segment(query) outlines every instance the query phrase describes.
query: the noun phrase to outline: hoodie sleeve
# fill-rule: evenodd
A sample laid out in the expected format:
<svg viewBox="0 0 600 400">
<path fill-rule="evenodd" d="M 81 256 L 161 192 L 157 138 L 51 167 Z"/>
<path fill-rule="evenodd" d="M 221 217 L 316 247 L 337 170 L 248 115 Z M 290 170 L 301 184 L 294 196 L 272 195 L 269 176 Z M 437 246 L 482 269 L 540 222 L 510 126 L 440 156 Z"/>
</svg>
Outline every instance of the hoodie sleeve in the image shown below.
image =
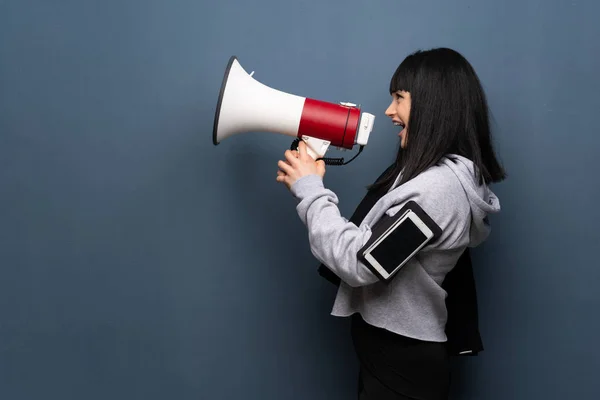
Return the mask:
<svg viewBox="0 0 600 400">
<path fill-rule="evenodd" d="M 354 287 L 372 284 L 379 280 L 365 265 L 358 260 L 356 254 L 372 235 L 369 228 L 365 226 L 359 227 L 341 216 L 338 206 L 339 200 L 335 193 L 324 187 L 321 177 L 317 175 L 308 175 L 297 180 L 291 187 L 291 192 L 299 201 L 296 209 L 301 220 L 307 227 L 311 252 L 318 260 L 327 266 L 347 284 Z"/>
<path fill-rule="evenodd" d="M 322 179 L 317 175 L 308 175 L 297 180 L 291 187 L 292 194 L 299 200 L 296 209 L 301 220 L 307 228 L 310 247 L 312 254 L 351 287 L 365 286 L 380 281 L 358 258 L 357 253 L 371 237 L 371 228 L 365 224 L 358 226 L 341 216 L 338 206 L 339 201 L 335 193 L 324 187 Z M 434 174 L 423 174 L 419 178 L 397 190 L 397 194 L 392 208 L 385 210 L 386 214 L 393 215 L 409 201 L 416 201 L 442 229 L 442 236 L 434 247 L 440 248 L 451 248 L 457 246 L 458 238 L 464 238 L 469 225 L 468 204 L 461 189 L 452 186 L 445 177 Z"/>
</svg>

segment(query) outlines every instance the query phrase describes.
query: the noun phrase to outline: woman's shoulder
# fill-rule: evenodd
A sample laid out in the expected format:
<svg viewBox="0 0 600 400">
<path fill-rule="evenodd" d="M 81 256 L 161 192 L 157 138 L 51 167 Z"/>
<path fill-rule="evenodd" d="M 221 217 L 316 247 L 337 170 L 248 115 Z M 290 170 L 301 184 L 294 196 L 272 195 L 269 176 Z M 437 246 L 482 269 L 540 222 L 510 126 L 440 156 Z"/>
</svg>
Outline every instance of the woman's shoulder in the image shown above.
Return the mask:
<svg viewBox="0 0 600 400">
<path fill-rule="evenodd" d="M 466 200 L 464 187 L 465 181 L 475 181 L 475 175 L 469 165 L 468 161 L 449 156 L 445 157 L 436 164 L 421 173 L 411 180 L 406 183 L 407 189 L 413 190 L 417 190 L 423 195 L 436 197 L 441 196 L 455 196 L 463 198 Z"/>
<path fill-rule="evenodd" d="M 441 161 L 402 185 L 397 187 L 390 192 L 390 208 L 389 212 L 393 214 L 397 209 L 402 207 L 404 203 L 411 200 L 416 202 L 429 214 L 443 220 L 450 218 L 463 220 L 468 218 L 470 211 L 470 201 L 461 180 L 474 180 L 467 171 L 455 171 L 456 168 L 465 168 L 461 166 L 452 164 L 456 161 L 448 158 Z"/>
</svg>

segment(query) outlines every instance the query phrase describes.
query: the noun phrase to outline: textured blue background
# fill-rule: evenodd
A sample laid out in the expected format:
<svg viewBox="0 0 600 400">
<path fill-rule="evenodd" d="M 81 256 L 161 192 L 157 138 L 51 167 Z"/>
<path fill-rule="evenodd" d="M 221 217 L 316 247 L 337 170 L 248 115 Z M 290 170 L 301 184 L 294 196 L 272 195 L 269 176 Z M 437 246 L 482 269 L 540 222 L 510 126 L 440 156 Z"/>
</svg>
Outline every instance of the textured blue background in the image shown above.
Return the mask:
<svg viewBox="0 0 600 400">
<path fill-rule="evenodd" d="M 344 168 L 329 168 L 325 183 L 340 195 L 342 212 L 348 217 L 363 194 L 363 188 L 393 159 L 397 131 L 385 118 L 388 79 L 404 56 L 415 49 L 449 45 L 464 53 L 475 66 L 487 90 L 497 129 L 497 147 L 511 178 L 497 187 L 504 211 L 493 219 L 494 234 L 475 254 L 485 352 L 479 357 L 455 362 L 455 399 L 599 399 L 599 262 L 597 258 L 600 186 L 592 157 L 600 153 L 598 130 L 600 51 L 600 3 L 591 0 L 421 1 L 242 1 L 140 0 L 68 1 L 0 0 L 0 398 L 9 400 L 48 399 L 350 399 L 355 397 L 356 364 L 348 334 L 348 323 L 329 316 L 335 289 L 319 278 L 290 194 L 275 182 L 276 163 L 291 140 L 285 136 L 257 133 L 236 137 L 214 148 L 211 139 L 214 110 L 226 62 L 234 53 L 255 78 L 276 89 L 324 100 L 357 102 L 378 116 L 370 144 L 358 159 Z"/>
</svg>

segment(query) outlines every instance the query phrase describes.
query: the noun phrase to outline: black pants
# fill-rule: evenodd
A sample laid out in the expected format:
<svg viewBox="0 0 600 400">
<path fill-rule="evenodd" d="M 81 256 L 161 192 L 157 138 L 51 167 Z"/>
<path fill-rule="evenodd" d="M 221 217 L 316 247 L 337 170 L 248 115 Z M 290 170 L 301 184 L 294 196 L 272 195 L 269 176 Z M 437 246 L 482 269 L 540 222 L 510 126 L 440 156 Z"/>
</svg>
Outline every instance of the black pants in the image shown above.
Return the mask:
<svg viewBox="0 0 600 400">
<path fill-rule="evenodd" d="M 358 400 L 402 400 L 406 399 L 431 400 L 447 400 L 449 391 L 450 377 L 450 370 L 449 357 L 444 343 L 427 342 L 401 336 L 380 328 L 375 327 L 366 323 L 359 314 L 353 314 L 352 319 L 352 326 L 351 331 L 355 349 L 360 365 L 358 388 Z"/>
</svg>

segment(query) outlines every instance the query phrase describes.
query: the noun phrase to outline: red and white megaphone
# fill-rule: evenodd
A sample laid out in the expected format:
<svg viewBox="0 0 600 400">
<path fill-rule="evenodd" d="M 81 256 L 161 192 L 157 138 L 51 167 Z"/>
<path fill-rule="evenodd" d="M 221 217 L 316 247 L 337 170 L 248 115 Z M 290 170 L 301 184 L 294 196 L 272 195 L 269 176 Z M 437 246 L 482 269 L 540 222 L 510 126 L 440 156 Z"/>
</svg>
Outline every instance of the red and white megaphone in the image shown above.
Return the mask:
<svg viewBox="0 0 600 400">
<path fill-rule="evenodd" d="M 232 56 L 229 61 L 225 72 L 216 109 L 213 128 L 213 144 L 217 145 L 224 139 L 239 133 L 254 132 L 267 132 L 284 134 L 306 142 L 308 153 L 315 159 L 323 158 L 330 145 L 342 149 L 352 149 L 354 145 L 359 145 L 361 151 L 367 143 L 373 127 L 375 116 L 365 112 L 361 113 L 360 107 L 351 103 L 331 103 L 286 93 L 269 87 L 252 78 L 253 73 L 249 74 L 242 68 L 236 57 Z M 324 159 L 325 163 L 343 165 L 343 159 Z"/>
</svg>

